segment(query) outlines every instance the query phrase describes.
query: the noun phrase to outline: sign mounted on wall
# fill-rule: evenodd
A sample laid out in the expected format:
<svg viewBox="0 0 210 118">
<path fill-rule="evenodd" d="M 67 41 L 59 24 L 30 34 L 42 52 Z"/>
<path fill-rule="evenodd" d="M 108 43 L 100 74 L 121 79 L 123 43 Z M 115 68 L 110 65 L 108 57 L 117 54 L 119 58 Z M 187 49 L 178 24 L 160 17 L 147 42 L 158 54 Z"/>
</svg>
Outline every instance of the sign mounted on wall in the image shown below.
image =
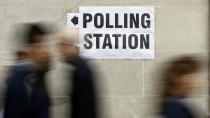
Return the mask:
<svg viewBox="0 0 210 118">
<path fill-rule="evenodd" d="M 155 24 L 154 23 L 154 7 L 148 7 L 126 6 L 80 6 L 79 9 L 79 13 L 67 13 L 67 27 L 78 28 L 80 29 L 80 42 L 79 47 L 80 45 L 81 56 L 87 59 L 154 59 L 154 28 Z"/>
</svg>

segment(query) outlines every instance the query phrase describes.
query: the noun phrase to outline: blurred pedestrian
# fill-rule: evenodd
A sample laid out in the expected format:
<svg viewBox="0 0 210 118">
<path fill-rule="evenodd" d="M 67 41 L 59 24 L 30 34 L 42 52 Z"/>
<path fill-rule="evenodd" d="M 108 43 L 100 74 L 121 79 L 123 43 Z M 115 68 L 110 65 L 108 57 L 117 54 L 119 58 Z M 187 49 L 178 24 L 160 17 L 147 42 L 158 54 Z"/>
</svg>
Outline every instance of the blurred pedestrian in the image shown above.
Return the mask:
<svg viewBox="0 0 210 118">
<path fill-rule="evenodd" d="M 176 58 L 166 64 L 166 67 L 163 72 L 163 77 L 162 77 L 164 85 L 163 86 L 163 92 L 161 97 L 162 101 L 162 105 L 161 106 L 162 110 L 161 114 L 166 118 L 196 118 L 196 116 L 190 107 L 184 101 L 188 96 L 191 91 L 196 87 L 196 79 L 200 66 L 200 61 L 196 58 L 192 56 L 185 55 Z"/>
<path fill-rule="evenodd" d="M 70 100 L 71 98 L 71 111 L 69 111 L 71 114 L 71 118 L 96 118 L 96 113 L 97 115 L 96 108 L 96 101 L 95 92 L 94 77 L 91 69 L 88 65 L 86 61 L 82 59 L 79 55 L 79 47 L 77 47 L 78 38 L 79 34 L 78 29 L 64 28 L 58 33 L 58 41 L 57 46 L 58 51 L 62 58 L 65 63 L 71 65 L 75 68 L 73 72 L 68 73 L 72 73 L 73 78 L 69 78 L 71 81 L 73 86 L 70 95 L 71 95 Z"/>
<path fill-rule="evenodd" d="M 44 41 L 46 36 L 49 32 L 42 27 L 42 24 L 38 23 L 25 24 L 24 28 L 27 27 L 27 31 L 25 33 L 25 40 L 21 43 L 24 43 L 26 47 L 23 47 L 23 51 L 17 53 L 17 59 L 16 57 L 17 62 L 11 68 L 10 75 L 8 79 L 5 100 L 5 109 L 4 118 L 49 118 L 49 106 L 50 102 L 49 99 L 46 85 L 45 80 L 45 73 L 49 70 L 50 62 L 50 54 L 46 46 Z"/>
</svg>

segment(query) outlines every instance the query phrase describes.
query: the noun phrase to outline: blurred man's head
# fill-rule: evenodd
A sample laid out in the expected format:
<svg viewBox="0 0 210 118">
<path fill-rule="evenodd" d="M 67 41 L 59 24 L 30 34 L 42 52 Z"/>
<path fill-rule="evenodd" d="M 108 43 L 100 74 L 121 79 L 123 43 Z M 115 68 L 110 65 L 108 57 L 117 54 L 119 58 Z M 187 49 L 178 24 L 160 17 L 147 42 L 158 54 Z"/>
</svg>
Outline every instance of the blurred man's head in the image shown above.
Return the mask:
<svg viewBox="0 0 210 118">
<path fill-rule="evenodd" d="M 50 58 L 51 55 L 46 44 L 45 40 L 48 33 L 46 29 L 44 29 L 42 24 L 40 23 L 34 23 L 30 24 L 27 24 L 27 30 L 25 40 L 26 45 L 29 53 L 29 57 L 40 67 L 43 69 L 47 69 L 49 68 Z"/>
<path fill-rule="evenodd" d="M 65 27 L 63 27 L 59 32 L 57 35 L 57 49 L 59 53 L 64 61 L 73 61 L 78 57 L 79 53 L 79 48 L 77 46 L 79 33 L 78 29 L 69 28 Z"/>
<path fill-rule="evenodd" d="M 200 68 L 200 60 L 194 56 L 184 55 L 185 56 L 175 58 L 167 64 L 165 70 L 164 68 L 163 76 L 164 88 L 163 93 L 163 97 L 168 98 L 166 97 L 180 96 L 184 96 L 188 94 L 192 89 L 196 87 L 196 79 L 198 72 Z"/>
</svg>

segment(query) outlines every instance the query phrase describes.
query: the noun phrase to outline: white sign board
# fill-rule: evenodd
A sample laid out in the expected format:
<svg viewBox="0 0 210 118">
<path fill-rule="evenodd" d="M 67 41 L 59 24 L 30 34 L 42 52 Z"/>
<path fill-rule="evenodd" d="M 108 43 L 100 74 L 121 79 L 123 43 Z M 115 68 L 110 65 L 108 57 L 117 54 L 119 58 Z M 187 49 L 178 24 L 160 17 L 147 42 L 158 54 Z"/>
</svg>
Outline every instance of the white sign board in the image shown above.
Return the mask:
<svg viewBox="0 0 210 118">
<path fill-rule="evenodd" d="M 80 28 L 80 51 L 82 56 L 87 59 L 154 59 L 154 25 L 155 27 L 154 20 L 155 22 L 154 15 L 154 7 L 148 7 L 126 6 L 83 6 L 79 7 L 79 14 L 67 13 L 67 26 L 75 28 Z"/>
</svg>

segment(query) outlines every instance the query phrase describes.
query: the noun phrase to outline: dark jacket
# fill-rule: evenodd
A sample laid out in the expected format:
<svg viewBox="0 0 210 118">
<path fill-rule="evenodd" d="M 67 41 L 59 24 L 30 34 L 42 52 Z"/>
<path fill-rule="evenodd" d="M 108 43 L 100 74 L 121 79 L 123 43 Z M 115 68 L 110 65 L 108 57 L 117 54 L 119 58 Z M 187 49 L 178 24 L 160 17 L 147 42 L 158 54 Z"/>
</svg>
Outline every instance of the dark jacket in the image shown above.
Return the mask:
<svg viewBox="0 0 210 118">
<path fill-rule="evenodd" d="M 11 72 L 7 82 L 7 86 L 5 98 L 5 109 L 4 118 L 47 118 L 49 117 L 49 113 L 48 108 L 49 104 L 48 97 L 43 88 L 39 86 L 32 86 L 32 85 L 28 83 L 28 80 L 32 78 L 36 80 L 40 79 L 38 75 L 39 75 L 39 72 L 34 68 L 32 63 L 27 61 L 23 62 L 15 64 L 15 65 L 11 67 Z"/>
<path fill-rule="evenodd" d="M 71 118 L 96 118 L 96 105 L 95 90 L 93 74 L 92 74 L 91 70 L 85 61 L 81 59 L 79 59 L 74 62 L 70 62 L 75 68 L 74 72 L 73 73 L 73 77 L 71 78 L 73 83 L 72 82 L 73 87 L 72 88 L 71 99 L 72 109 L 71 114 Z"/>
<path fill-rule="evenodd" d="M 182 102 L 182 99 L 186 99 L 184 97 L 180 97 L 178 98 L 172 98 L 164 102 L 162 108 L 162 114 L 164 117 L 165 118 L 195 118 L 195 117 L 191 111 L 191 109 L 187 107 L 188 106 L 183 103 L 185 102 Z"/>
</svg>

